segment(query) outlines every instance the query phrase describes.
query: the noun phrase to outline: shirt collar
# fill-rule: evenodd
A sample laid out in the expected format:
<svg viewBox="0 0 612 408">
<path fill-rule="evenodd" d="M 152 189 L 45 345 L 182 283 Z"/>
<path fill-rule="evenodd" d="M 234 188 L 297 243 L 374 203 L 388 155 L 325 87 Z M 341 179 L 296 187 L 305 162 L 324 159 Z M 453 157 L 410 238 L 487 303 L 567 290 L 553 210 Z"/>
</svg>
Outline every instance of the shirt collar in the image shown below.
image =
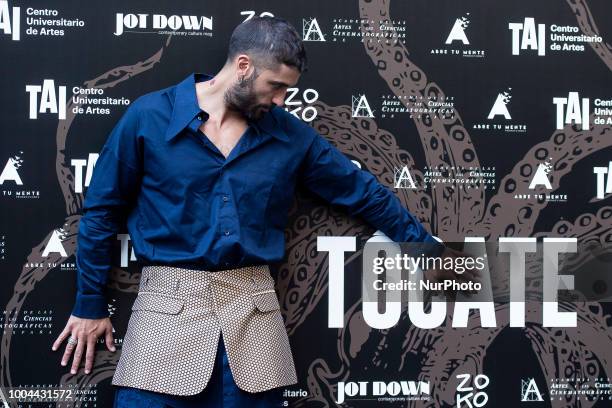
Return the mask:
<svg viewBox="0 0 612 408">
<path fill-rule="evenodd" d="M 165 135 L 165 140 L 169 141 L 181 133 L 197 115 L 202 112 L 198 104 L 195 87 L 195 83 L 210 80 L 213 76 L 203 73 L 192 73 L 175 86 L 175 93 L 173 109 L 171 119 Z M 275 116 L 280 114 L 276 109 L 283 109 L 276 106 L 256 121 L 248 121 L 258 132 L 262 131 L 271 135 L 283 141 L 290 140 L 284 131 L 278 118 Z"/>
</svg>

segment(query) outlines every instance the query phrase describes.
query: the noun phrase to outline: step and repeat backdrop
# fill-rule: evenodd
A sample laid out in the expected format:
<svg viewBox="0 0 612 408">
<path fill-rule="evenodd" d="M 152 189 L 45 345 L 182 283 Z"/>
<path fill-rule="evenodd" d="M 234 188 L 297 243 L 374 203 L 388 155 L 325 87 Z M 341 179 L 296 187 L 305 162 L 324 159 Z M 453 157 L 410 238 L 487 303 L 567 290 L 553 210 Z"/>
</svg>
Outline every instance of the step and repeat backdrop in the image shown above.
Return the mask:
<svg viewBox="0 0 612 408">
<path fill-rule="evenodd" d="M 116 236 L 107 294 L 117 352 L 109 352 L 100 338 L 92 373 L 73 374 L 59 364 L 63 351 L 51 352 L 51 345 L 64 327 L 74 304 L 76 289 L 75 250 L 82 207 L 98 154 L 113 127 L 135 97 L 179 82 L 191 72 L 216 73 L 224 64 L 229 36 L 236 25 L 255 16 L 273 15 L 288 20 L 302 36 L 309 60 L 309 69 L 287 93 L 285 109 L 318 131 L 363 170 L 375 174 L 434 235 L 447 242 L 474 239 L 497 243 L 500 238 L 574 238 L 578 244 L 604 244 L 612 240 L 612 4 L 609 0 L 561 0 L 247 1 L 107 1 L 103 2 L 0 0 L 0 249 L 2 318 L 0 404 L 6 406 L 112 407 L 115 388 L 111 384 L 141 273 L 126 229 Z M 367 407 L 390 406 L 421 407 L 612 407 L 611 369 L 612 347 L 611 309 L 612 279 L 604 271 L 593 273 L 586 287 L 598 300 L 560 304 L 560 309 L 576 312 L 576 327 L 547 327 L 542 324 L 542 304 L 527 307 L 521 327 L 510 327 L 508 303 L 495 303 L 495 325 L 485 328 L 476 312 L 470 315 L 467 327 L 453 327 L 452 309 L 443 324 L 426 329 L 415 326 L 405 308 L 390 328 L 375 328 L 363 315 L 360 254 L 365 243 L 377 233 L 373 227 L 298 188 L 286 230 L 286 257 L 272 268 L 300 382 L 284 390 L 287 407 Z M 329 293 L 329 252 L 316 247 L 322 236 L 351 237 L 357 249 L 345 252 L 343 293 Z M 15 390 L 28 387 L 71 389 L 75 398 L 67 402 L 16 402 Z M 343 294 L 343 327 L 329 324 L 330 301 Z"/>
</svg>

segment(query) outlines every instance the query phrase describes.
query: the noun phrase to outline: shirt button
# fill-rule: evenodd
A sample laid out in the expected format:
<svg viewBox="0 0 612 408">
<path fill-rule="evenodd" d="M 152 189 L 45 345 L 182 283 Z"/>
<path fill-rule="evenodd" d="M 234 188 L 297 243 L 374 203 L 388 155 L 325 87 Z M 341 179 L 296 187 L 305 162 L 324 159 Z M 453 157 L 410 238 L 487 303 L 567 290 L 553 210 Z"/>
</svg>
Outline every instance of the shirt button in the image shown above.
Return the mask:
<svg viewBox="0 0 612 408">
<path fill-rule="evenodd" d="M 197 116 L 198 120 L 202 121 L 202 117 L 203 116 L 199 115 Z"/>
<path fill-rule="evenodd" d="M 231 233 L 227 230 L 226 229 L 225 234 L 226 236 L 230 234 Z"/>
<path fill-rule="evenodd" d="M 225 202 L 229 201 L 229 200 L 228 196 L 223 196 L 223 201 Z"/>
</svg>

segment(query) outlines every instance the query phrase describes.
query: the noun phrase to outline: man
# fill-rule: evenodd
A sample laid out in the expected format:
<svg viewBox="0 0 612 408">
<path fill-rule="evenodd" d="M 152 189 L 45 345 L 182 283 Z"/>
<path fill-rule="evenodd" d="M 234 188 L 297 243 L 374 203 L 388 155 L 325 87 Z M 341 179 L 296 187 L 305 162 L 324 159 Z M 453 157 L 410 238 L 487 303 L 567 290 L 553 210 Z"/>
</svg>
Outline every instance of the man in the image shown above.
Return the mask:
<svg viewBox="0 0 612 408">
<path fill-rule="evenodd" d="M 126 221 L 135 253 L 144 266 L 137 297 L 132 310 L 113 384 L 119 386 L 114 406 L 144 406 L 149 403 L 176 406 L 218 406 L 231 400 L 237 406 L 271 406 L 280 401 L 280 388 L 297 382 L 293 360 L 268 264 L 284 259 L 284 232 L 296 182 L 355 216 L 362 217 L 396 242 L 426 242 L 442 247 L 374 176 L 356 166 L 314 130 L 281 108 L 288 88 L 295 86 L 306 67 L 306 56 L 300 37 L 289 23 L 276 17 L 253 18 L 237 26 L 230 39 L 227 62 L 217 75 L 191 74 L 177 85 L 141 96 L 133 102 L 111 133 L 101 152 L 87 193 L 79 228 L 77 256 L 78 291 L 75 305 L 66 327 L 53 344 L 53 351 L 68 337 L 61 365 L 66 365 L 74 351 L 71 373 L 75 374 L 85 351 L 85 373 L 92 371 L 95 341 L 104 334 L 107 349 L 115 351 L 104 289 L 110 267 L 110 247 L 121 225 Z"/>
</svg>

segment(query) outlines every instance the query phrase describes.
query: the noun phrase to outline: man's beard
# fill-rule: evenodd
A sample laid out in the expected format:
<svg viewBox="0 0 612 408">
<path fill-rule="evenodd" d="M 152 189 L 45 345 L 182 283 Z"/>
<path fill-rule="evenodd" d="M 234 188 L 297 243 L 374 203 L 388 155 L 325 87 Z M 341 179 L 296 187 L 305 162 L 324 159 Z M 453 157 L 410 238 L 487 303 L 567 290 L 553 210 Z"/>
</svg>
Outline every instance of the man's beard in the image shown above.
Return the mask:
<svg viewBox="0 0 612 408">
<path fill-rule="evenodd" d="M 227 89 L 224 94 L 224 101 L 228 109 L 239 112 L 250 120 L 255 120 L 260 118 L 264 112 L 261 108 L 271 108 L 268 106 L 257 104 L 257 98 L 254 91 L 255 72 L 248 78 L 244 78 L 243 83 L 237 82 Z"/>
</svg>

